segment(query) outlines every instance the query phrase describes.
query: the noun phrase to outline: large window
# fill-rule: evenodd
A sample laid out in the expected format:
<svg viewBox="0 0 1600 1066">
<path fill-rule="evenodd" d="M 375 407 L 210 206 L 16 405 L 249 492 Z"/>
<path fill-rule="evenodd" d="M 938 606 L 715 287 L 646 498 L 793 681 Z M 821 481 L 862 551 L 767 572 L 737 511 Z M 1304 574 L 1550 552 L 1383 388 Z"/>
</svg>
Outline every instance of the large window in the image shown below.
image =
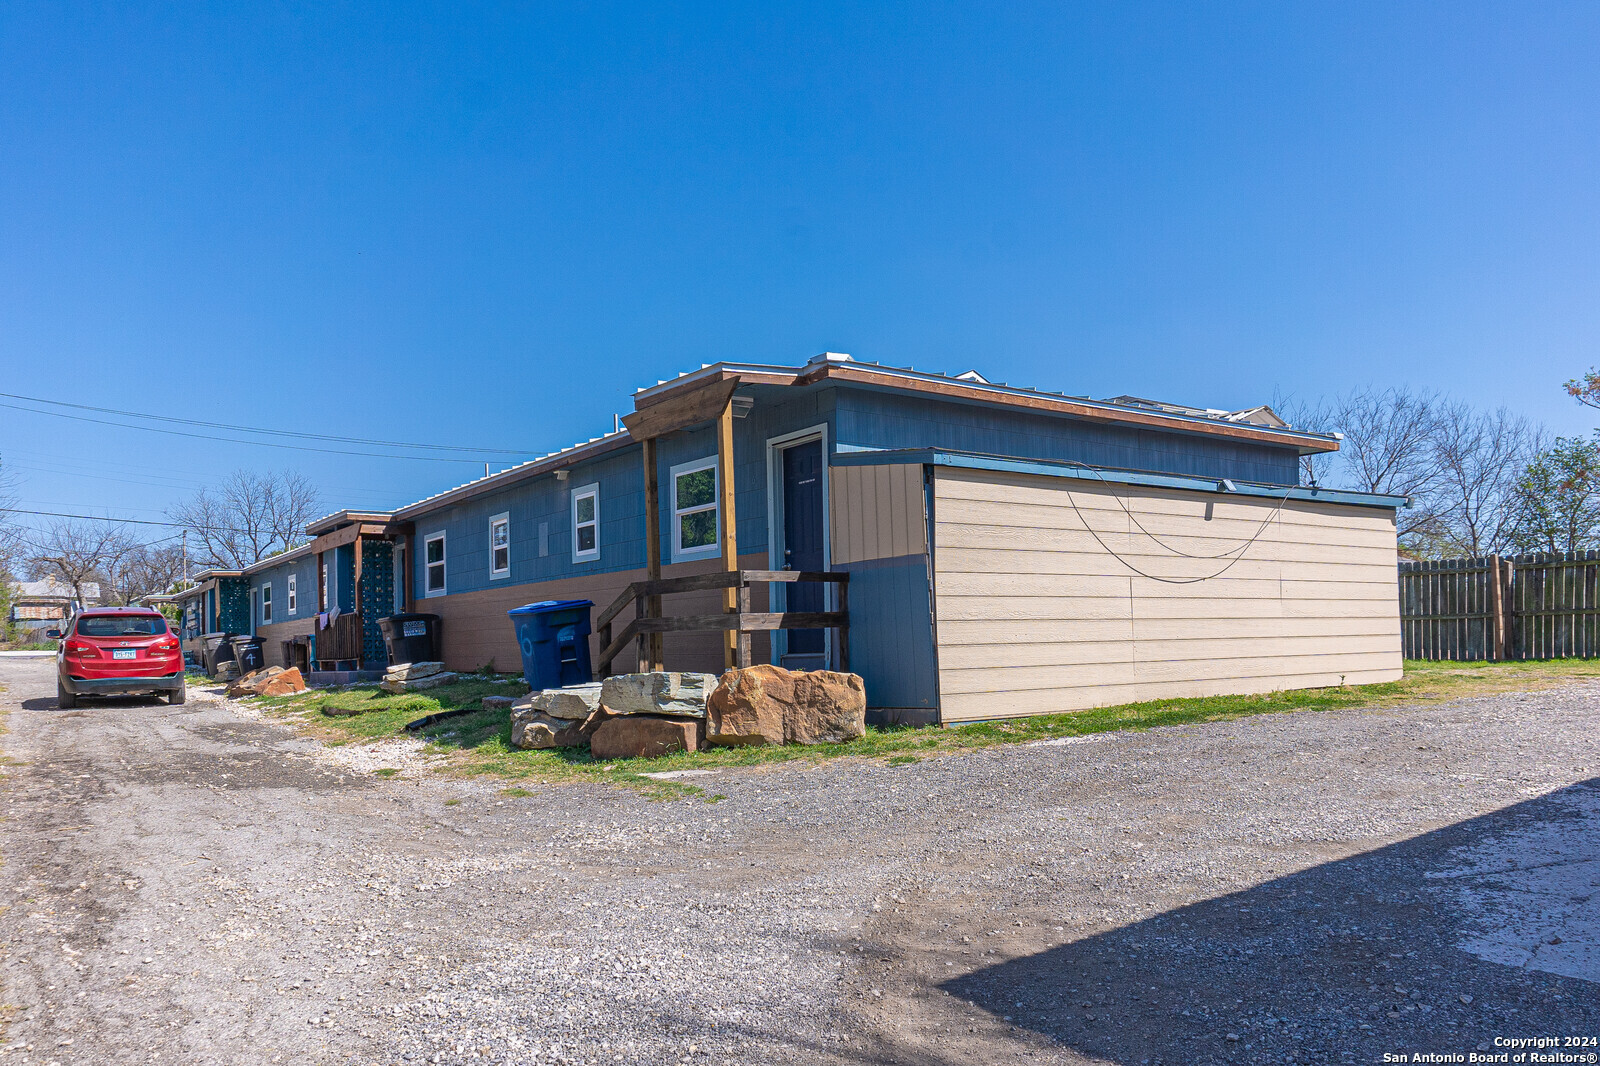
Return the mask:
<svg viewBox="0 0 1600 1066">
<path fill-rule="evenodd" d="M 440 532 L 427 537 L 425 541 L 425 565 L 426 569 L 425 592 L 427 596 L 443 595 L 446 590 L 446 533 Z"/>
<path fill-rule="evenodd" d="M 272 585 L 268 583 L 261 586 L 261 612 L 262 624 L 272 624 Z"/>
<path fill-rule="evenodd" d="M 506 578 L 510 572 L 509 545 L 509 512 L 491 517 L 489 525 L 490 578 Z"/>
<path fill-rule="evenodd" d="M 598 484 L 593 484 L 572 490 L 571 500 L 573 540 L 573 557 L 576 562 L 599 559 L 598 531 L 599 526 L 598 501 Z"/>
<path fill-rule="evenodd" d="M 719 553 L 720 517 L 718 506 L 718 478 L 716 457 L 707 458 L 671 467 L 673 522 L 673 559 L 690 559 L 714 556 Z"/>
<path fill-rule="evenodd" d="M 292 617 L 296 614 L 297 608 L 297 588 L 296 575 L 290 574 L 287 578 L 287 614 Z"/>
</svg>

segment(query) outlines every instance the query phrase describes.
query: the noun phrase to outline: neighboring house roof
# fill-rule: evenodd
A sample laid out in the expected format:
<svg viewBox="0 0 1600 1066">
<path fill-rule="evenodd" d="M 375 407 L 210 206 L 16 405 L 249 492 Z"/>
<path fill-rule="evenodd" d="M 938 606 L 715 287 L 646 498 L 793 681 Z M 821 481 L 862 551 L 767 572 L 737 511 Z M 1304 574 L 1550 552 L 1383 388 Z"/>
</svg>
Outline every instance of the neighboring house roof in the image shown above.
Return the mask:
<svg viewBox="0 0 1600 1066">
<path fill-rule="evenodd" d="M 1126 396 L 1100 400 L 992 383 L 975 370 L 954 376 L 857 361 L 845 353 L 822 353 L 801 367 L 719 362 L 634 391 L 635 410 L 646 408 L 678 391 L 732 378 L 749 385 L 807 385 L 826 379 L 942 397 L 1073 416 L 1096 421 L 1142 425 L 1177 431 L 1276 443 L 1297 449 L 1301 454 L 1334 451 L 1340 446 L 1336 435 L 1294 430 L 1266 405 L 1233 412 L 1195 408 Z M 403 522 L 459 500 L 488 492 L 601 455 L 633 443 L 626 429 L 608 433 L 439 492 L 397 509 L 388 518 Z M 314 524 L 321 526 L 339 517 L 335 514 Z"/>
<path fill-rule="evenodd" d="M 35 599 L 48 600 L 52 599 L 69 600 L 74 596 L 72 587 L 53 578 L 48 578 L 43 580 L 18 582 L 13 584 L 19 599 Z M 86 601 L 91 602 L 100 599 L 100 587 L 98 583 L 90 582 L 82 586 L 83 595 Z"/>
</svg>

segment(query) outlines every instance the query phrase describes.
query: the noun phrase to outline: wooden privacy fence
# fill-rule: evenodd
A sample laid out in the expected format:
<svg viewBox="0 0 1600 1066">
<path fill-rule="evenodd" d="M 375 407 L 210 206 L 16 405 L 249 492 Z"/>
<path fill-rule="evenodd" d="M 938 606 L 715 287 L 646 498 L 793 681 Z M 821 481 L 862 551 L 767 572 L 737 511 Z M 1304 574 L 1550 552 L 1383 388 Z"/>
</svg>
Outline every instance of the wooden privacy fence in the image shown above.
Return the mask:
<svg viewBox="0 0 1600 1066">
<path fill-rule="evenodd" d="M 1600 551 L 1535 553 L 1508 557 L 1494 556 L 1399 564 L 1399 603 L 1405 658 L 1454 661 L 1551 659 L 1600 656 Z"/>
</svg>

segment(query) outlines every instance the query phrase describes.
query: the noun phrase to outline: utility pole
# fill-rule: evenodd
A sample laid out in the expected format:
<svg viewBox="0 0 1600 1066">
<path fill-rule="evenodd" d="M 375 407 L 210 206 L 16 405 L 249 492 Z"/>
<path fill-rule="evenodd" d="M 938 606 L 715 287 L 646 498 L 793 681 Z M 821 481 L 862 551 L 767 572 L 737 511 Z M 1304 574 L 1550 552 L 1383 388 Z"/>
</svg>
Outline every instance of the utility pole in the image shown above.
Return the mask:
<svg viewBox="0 0 1600 1066">
<path fill-rule="evenodd" d="M 189 583 L 189 566 L 187 552 L 187 529 L 181 530 L 181 543 L 183 578 L 183 583 L 186 587 Z"/>
</svg>

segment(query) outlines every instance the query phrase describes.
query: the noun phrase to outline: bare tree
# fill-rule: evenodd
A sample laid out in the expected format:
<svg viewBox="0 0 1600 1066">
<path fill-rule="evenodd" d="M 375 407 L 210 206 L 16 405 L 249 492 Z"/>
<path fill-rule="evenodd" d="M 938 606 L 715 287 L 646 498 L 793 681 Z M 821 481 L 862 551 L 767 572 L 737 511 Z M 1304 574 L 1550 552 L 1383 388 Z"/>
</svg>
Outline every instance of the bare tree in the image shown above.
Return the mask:
<svg viewBox="0 0 1600 1066">
<path fill-rule="evenodd" d="M 26 545 L 21 524 L 17 521 L 14 511 L 18 501 L 16 476 L 6 471 L 0 461 L 0 583 L 14 576 L 23 564 L 26 556 Z"/>
<path fill-rule="evenodd" d="M 1543 430 L 1528 419 L 1502 408 L 1489 412 L 1478 411 L 1459 401 L 1438 407 L 1434 449 L 1441 473 L 1438 515 L 1443 542 L 1449 550 L 1472 556 L 1496 553 L 1512 547 L 1520 510 L 1518 485 L 1528 467 L 1545 447 Z"/>
<path fill-rule="evenodd" d="M 1275 392 L 1271 406 L 1292 428 L 1320 433 L 1336 432 L 1328 401 L 1324 399 L 1308 400 L 1293 395 Z M 1300 483 L 1310 486 L 1331 484 L 1337 465 L 1338 453 L 1318 452 L 1300 456 Z"/>
<path fill-rule="evenodd" d="M 172 518 L 187 528 L 196 543 L 196 556 L 203 565 L 240 569 L 305 542 L 304 528 L 316 515 L 318 496 L 308 479 L 294 472 L 259 473 L 239 469 L 215 489 L 204 490 L 169 513 Z"/>
<path fill-rule="evenodd" d="M 104 569 L 110 601 L 129 606 L 148 596 L 169 591 L 183 578 L 182 550 L 176 545 L 166 544 L 160 545 L 136 544 L 117 559 L 110 561 Z"/>
<path fill-rule="evenodd" d="M 35 542 L 29 561 L 31 571 L 36 578 L 50 577 L 71 588 L 77 604 L 86 604 L 84 589 L 87 584 L 99 581 L 106 572 L 119 565 L 120 560 L 137 545 L 122 526 L 111 522 L 63 521 L 55 524 Z"/>
</svg>

